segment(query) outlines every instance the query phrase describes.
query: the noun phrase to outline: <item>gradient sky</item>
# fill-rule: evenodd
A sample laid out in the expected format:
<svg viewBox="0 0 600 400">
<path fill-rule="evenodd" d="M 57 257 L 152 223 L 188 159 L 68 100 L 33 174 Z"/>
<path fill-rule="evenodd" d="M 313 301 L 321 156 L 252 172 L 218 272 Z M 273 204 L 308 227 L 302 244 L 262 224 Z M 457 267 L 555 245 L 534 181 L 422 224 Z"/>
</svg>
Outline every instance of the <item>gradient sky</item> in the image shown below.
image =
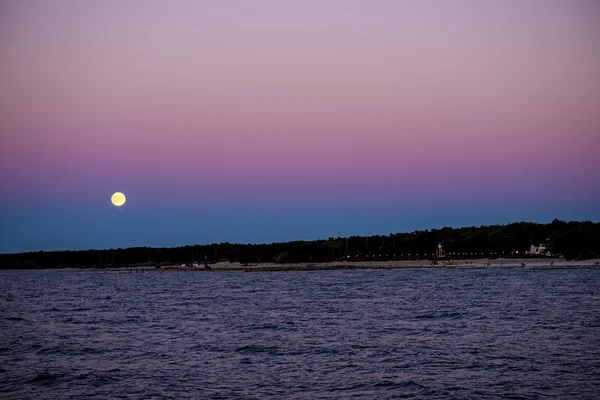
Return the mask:
<svg viewBox="0 0 600 400">
<path fill-rule="evenodd" d="M 591 0 L 507 0 L 499 1 L 435 0 L 174 1 L 51 1 L 5 0 L 0 5 L 0 252 L 200 244 L 225 241 L 254 243 L 374 234 L 522 221 L 600 220 L 600 2 Z M 111 206 L 110 195 L 119 190 L 129 197 L 125 207 Z"/>
</svg>

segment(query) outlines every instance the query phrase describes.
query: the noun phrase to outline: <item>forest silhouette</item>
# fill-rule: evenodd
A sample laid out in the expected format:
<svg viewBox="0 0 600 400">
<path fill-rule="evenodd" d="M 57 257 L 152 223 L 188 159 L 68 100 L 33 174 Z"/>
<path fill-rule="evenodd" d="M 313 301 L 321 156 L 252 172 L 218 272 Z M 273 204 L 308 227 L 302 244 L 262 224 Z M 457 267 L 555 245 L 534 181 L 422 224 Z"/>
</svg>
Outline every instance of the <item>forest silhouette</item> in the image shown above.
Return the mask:
<svg viewBox="0 0 600 400">
<path fill-rule="evenodd" d="M 521 222 L 504 225 L 435 229 L 385 235 L 339 237 L 320 240 L 264 244 L 241 244 L 223 243 L 203 245 L 190 245 L 172 248 L 137 247 L 121 249 L 66 251 L 43 251 L 0 255 L 0 269 L 87 267 L 153 266 L 212 263 L 222 261 L 249 263 L 271 262 L 282 263 L 317 262 L 340 261 L 431 260 L 441 245 L 441 259 L 521 258 L 534 256 L 529 253 L 531 246 L 545 245 L 544 251 L 534 257 L 561 257 L 578 260 L 600 257 L 600 223 L 585 221 L 566 222 L 556 219 L 548 224 Z"/>
</svg>

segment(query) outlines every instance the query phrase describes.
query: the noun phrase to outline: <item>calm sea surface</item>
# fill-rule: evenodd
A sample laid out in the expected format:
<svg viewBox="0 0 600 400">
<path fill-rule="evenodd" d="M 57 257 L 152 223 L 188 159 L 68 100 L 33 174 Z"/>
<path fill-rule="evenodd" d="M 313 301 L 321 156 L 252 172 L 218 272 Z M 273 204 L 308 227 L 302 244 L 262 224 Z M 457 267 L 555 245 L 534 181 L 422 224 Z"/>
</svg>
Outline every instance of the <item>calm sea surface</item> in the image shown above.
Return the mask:
<svg viewBox="0 0 600 400">
<path fill-rule="evenodd" d="M 132 274 L 73 271 L 0 271 L 0 397 L 17 399 L 112 398 L 211 398 L 215 399 L 350 398 L 489 399 L 600 398 L 600 269 L 537 270 L 529 269 L 422 269 L 213 273 L 155 272 Z"/>
</svg>

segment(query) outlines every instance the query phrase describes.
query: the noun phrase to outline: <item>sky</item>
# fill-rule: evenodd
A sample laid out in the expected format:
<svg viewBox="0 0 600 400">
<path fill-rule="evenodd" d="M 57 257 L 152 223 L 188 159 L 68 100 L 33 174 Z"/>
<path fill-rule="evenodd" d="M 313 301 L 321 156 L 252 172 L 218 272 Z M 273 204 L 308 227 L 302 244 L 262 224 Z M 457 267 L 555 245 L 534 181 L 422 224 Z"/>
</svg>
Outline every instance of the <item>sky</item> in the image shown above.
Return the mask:
<svg viewBox="0 0 600 400">
<path fill-rule="evenodd" d="M 56 1 L 6 0 L 0 6 L 0 253 L 46 250 L 122 248 L 137 246 L 167 247 L 220 242 L 263 243 L 357 235 L 385 234 L 435 228 L 509 223 L 519 221 L 600 220 L 600 2 L 589 0 L 434 1 L 424 0 L 185 1 Z M 109 197 L 118 190 L 128 197 L 124 207 L 113 207 Z"/>
</svg>

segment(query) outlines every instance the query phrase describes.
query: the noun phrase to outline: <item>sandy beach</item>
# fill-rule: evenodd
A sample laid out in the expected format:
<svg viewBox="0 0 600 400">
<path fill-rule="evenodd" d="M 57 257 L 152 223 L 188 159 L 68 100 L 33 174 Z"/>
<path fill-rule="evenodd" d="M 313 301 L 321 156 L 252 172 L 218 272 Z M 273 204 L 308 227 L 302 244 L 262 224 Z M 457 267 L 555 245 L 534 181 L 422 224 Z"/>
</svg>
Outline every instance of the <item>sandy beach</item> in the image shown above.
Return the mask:
<svg viewBox="0 0 600 400">
<path fill-rule="evenodd" d="M 413 261 L 409 260 L 395 261 L 341 261 L 317 263 L 291 263 L 287 264 L 271 263 L 258 263 L 242 264 L 238 262 L 221 262 L 209 264 L 208 270 L 202 265 L 197 267 L 168 266 L 159 268 L 163 270 L 198 271 L 267 271 L 306 270 L 330 270 L 353 269 L 382 269 L 405 268 L 523 268 L 557 268 L 588 267 L 600 265 L 600 259 L 594 259 L 578 261 L 559 259 L 516 259 L 489 259 L 465 260 L 441 261 L 436 265 L 432 265 L 431 261 Z"/>
</svg>

